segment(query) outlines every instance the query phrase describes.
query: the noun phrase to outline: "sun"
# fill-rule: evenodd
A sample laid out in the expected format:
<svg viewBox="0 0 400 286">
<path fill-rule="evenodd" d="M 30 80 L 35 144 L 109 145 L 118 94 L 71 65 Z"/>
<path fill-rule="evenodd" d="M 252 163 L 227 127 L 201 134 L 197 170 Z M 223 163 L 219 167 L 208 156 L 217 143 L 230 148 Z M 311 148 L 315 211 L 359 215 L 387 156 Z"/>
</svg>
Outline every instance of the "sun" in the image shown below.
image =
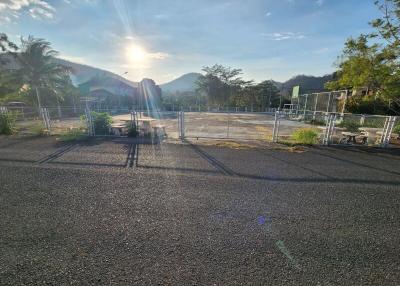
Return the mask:
<svg viewBox="0 0 400 286">
<path fill-rule="evenodd" d="M 137 45 L 131 45 L 126 48 L 127 55 L 130 61 L 140 63 L 140 62 L 144 62 L 146 59 L 146 51 L 141 47 Z"/>
</svg>

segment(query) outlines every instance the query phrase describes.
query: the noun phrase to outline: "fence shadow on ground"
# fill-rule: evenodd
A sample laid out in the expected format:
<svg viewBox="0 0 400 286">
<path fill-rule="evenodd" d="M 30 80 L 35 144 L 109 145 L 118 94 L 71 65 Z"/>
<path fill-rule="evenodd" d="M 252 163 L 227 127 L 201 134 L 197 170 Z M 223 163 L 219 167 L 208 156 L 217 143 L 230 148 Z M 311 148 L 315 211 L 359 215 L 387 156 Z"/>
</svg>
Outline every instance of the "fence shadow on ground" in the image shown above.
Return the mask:
<svg viewBox="0 0 400 286">
<path fill-rule="evenodd" d="M 376 157 L 382 154 L 393 157 L 397 160 L 400 153 L 398 150 L 378 150 L 364 149 L 344 147 L 313 147 L 309 152 L 322 158 L 335 160 L 360 168 L 365 168 L 386 173 L 392 175 L 391 179 L 347 178 L 334 177 L 334 174 L 327 174 L 315 169 L 307 167 L 297 162 L 283 158 L 277 154 L 275 155 L 271 150 L 267 152 L 255 149 L 254 152 L 261 152 L 264 156 L 268 156 L 272 159 L 266 163 L 273 164 L 273 160 L 277 160 L 286 164 L 290 164 L 293 169 L 306 170 L 320 176 L 311 178 L 305 175 L 302 177 L 285 177 L 278 175 L 260 175 L 240 172 L 230 167 L 226 163 L 207 152 L 207 148 L 192 143 L 192 142 L 185 140 L 186 145 L 182 145 L 190 150 L 214 168 L 211 169 L 199 169 L 181 166 L 147 166 L 145 161 L 141 162 L 140 154 L 141 146 L 148 145 L 158 145 L 162 144 L 161 140 L 154 141 L 150 138 L 139 139 L 131 138 L 91 138 L 91 139 L 70 143 L 56 143 L 59 147 L 52 153 L 38 160 L 31 160 L 20 158 L 0 158 L 0 162 L 10 162 L 36 164 L 55 164 L 64 165 L 110 167 L 123 168 L 136 168 L 183 172 L 204 175 L 221 175 L 239 178 L 259 180 L 274 182 L 324 183 L 345 183 L 393 185 L 400 185 L 400 172 L 398 172 L 369 164 L 354 161 L 351 156 L 347 156 L 343 152 L 350 153 L 354 152 L 355 155 L 362 153 L 367 156 Z M 75 151 L 82 146 L 93 146 L 98 145 L 108 141 L 117 144 L 123 144 L 123 149 L 127 153 L 123 162 L 116 163 L 110 162 L 95 162 L 55 161 L 71 151 Z M 177 150 L 176 157 L 180 156 Z M 364 157 L 364 161 L 369 159 Z"/>
<path fill-rule="evenodd" d="M 326 158 L 334 159 L 343 163 L 349 164 L 354 166 L 366 168 L 382 172 L 393 175 L 400 176 L 400 172 L 398 172 L 375 166 L 372 165 L 374 158 L 371 158 L 371 164 L 360 163 L 350 159 L 349 157 L 350 153 L 359 154 L 361 153 L 370 156 L 375 157 L 384 154 L 388 155 L 389 154 L 395 156 L 395 157 L 391 157 L 390 159 L 400 160 L 400 157 L 396 157 L 399 156 L 398 151 L 392 151 L 388 150 L 388 151 L 384 153 L 380 152 L 368 152 L 366 148 L 363 152 L 359 150 L 346 148 L 347 147 L 330 147 L 324 148 L 320 147 L 316 147 L 315 150 L 319 150 L 321 152 L 316 152 L 314 153 Z M 337 153 L 343 151 L 349 154 Z"/>
</svg>

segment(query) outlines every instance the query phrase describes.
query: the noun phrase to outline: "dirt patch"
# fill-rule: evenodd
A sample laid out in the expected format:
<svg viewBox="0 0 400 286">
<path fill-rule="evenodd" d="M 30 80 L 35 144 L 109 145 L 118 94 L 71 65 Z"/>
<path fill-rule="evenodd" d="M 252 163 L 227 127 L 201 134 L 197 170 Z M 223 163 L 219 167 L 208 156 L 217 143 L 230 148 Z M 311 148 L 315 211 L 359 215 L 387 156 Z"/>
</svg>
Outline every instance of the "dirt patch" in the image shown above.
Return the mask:
<svg viewBox="0 0 400 286">
<path fill-rule="evenodd" d="M 173 139 L 169 139 L 165 141 L 165 143 L 176 144 L 187 144 L 189 143 L 202 146 L 212 146 L 237 150 L 256 149 L 273 150 L 286 152 L 297 153 L 301 153 L 306 151 L 308 147 L 302 146 L 289 146 L 277 143 L 270 142 L 261 140 L 239 140 L 215 139 L 206 139 L 202 138 L 197 140 L 186 140 L 186 142 L 182 142 L 181 140 Z"/>
</svg>

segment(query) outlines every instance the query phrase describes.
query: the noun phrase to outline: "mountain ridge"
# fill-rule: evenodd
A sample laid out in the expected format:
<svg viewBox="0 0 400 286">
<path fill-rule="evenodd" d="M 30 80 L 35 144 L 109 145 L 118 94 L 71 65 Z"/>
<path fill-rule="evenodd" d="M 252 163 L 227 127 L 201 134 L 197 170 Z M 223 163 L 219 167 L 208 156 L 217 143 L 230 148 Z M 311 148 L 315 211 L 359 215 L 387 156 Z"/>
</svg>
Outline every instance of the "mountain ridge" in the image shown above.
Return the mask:
<svg viewBox="0 0 400 286">
<path fill-rule="evenodd" d="M 284 82 L 273 81 L 277 88 L 286 93 L 291 93 L 293 87 L 299 85 L 302 93 L 314 92 L 321 91 L 325 91 L 325 83 L 333 79 L 333 74 L 328 74 L 321 76 L 316 76 L 300 74 L 293 77 Z M 195 83 L 201 75 L 200 73 L 192 72 L 184 74 L 177 78 L 169 82 L 160 85 L 163 92 L 168 93 L 180 92 L 195 91 Z"/>
<path fill-rule="evenodd" d="M 200 73 L 192 72 L 181 75 L 180 77 L 179 77 L 169 82 L 159 85 L 163 92 L 171 93 L 179 91 L 180 92 L 195 91 L 195 83 L 201 75 Z"/>
</svg>

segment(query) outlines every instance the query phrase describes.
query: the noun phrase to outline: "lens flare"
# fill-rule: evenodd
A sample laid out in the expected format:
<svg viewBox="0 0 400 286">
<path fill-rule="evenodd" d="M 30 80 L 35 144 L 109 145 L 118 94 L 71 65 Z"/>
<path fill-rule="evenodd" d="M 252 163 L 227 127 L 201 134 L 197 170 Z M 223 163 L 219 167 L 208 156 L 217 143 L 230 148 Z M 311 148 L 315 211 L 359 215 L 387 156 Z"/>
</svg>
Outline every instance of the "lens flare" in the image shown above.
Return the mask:
<svg viewBox="0 0 400 286">
<path fill-rule="evenodd" d="M 145 50 L 141 47 L 137 45 L 131 45 L 127 47 L 126 51 L 128 59 L 132 62 L 139 63 L 143 63 L 146 59 L 147 54 Z"/>
</svg>

